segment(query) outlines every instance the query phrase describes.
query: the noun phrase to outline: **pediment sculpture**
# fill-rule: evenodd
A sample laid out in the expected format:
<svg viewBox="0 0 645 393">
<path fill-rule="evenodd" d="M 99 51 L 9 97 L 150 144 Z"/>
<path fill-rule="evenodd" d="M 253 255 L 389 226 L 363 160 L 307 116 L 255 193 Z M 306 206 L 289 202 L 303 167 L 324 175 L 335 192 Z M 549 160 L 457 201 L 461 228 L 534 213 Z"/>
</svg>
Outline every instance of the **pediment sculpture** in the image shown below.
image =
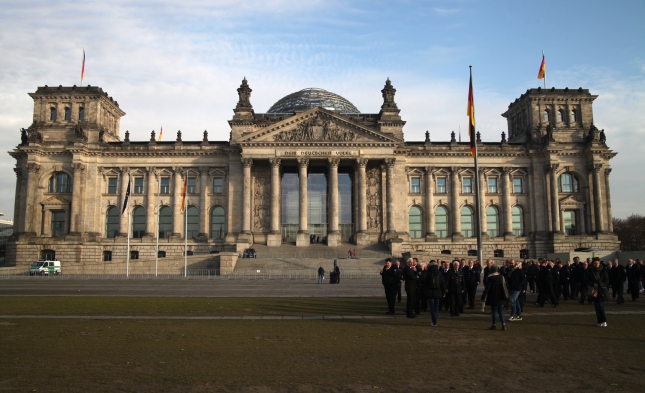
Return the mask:
<svg viewBox="0 0 645 393">
<path fill-rule="evenodd" d="M 274 141 L 279 142 L 314 141 L 324 141 L 337 142 L 341 141 L 348 142 L 357 140 L 357 135 L 351 130 L 346 130 L 341 128 L 331 120 L 324 120 L 317 116 L 308 121 L 298 124 L 295 129 L 280 132 L 274 136 Z"/>
</svg>

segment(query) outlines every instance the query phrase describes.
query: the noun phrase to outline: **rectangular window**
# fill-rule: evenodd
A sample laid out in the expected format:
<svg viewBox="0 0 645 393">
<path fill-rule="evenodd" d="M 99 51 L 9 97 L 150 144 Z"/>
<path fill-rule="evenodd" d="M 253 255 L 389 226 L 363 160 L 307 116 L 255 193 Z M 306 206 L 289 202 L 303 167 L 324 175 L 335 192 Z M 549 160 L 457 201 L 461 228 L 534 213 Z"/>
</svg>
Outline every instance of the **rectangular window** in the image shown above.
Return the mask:
<svg viewBox="0 0 645 393">
<path fill-rule="evenodd" d="M 416 194 L 420 193 L 420 178 L 418 177 L 412 177 L 410 181 L 411 183 L 411 188 L 410 192 L 414 194 Z"/>
<path fill-rule="evenodd" d="M 52 237 L 63 237 L 65 233 L 65 220 L 66 216 L 65 211 L 52 211 L 51 214 L 51 233 Z"/>
<path fill-rule="evenodd" d="M 465 194 L 471 194 L 472 192 L 472 178 L 468 177 L 464 177 L 462 180 L 463 190 L 461 191 Z"/>
<path fill-rule="evenodd" d="M 85 110 L 83 106 L 79 107 L 78 118 L 79 121 L 84 121 L 85 117 Z"/>
<path fill-rule="evenodd" d="M 498 179 L 496 178 L 489 178 L 488 181 L 488 193 L 494 194 L 498 193 Z"/>
<path fill-rule="evenodd" d="M 437 193 L 440 194 L 445 194 L 446 192 L 446 178 L 444 177 L 441 177 L 437 178 Z"/>
<path fill-rule="evenodd" d="M 565 231 L 566 235 L 577 235 L 577 221 L 576 212 L 571 210 L 565 210 L 563 213 L 564 219 L 564 223 Z"/>
<path fill-rule="evenodd" d="M 162 177 L 161 180 L 160 189 L 160 193 L 163 194 L 169 194 L 170 192 L 170 178 L 168 177 Z"/>
<path fill-rule="evenodd" d="M 112 252 L 110 251 L 104 251 L 103 254 L 103 261 L 112 261 Z"/>
<path fill-rule="evenodd" d="M 197 178 L 195 177 L 189 177 L 187 180 L 187 194 L 195 194 L 197 193 L 197 189 L 196 182 Z"/>
<path fill-rule="evenodd" d="M 117 194 L 117 178 L 115 177 L 112 177 L 108 178 L 108 188 L 107 193 L 110 194 Z"/>
<path fill-rule="evenodd" d="M 513 193 L 519 194 L 523 193 L 523 179 L 521 178 L 513 178 Z"/>
<path fill-rule="evenodd" d="M 219 177 L 215 177 L 217 178 L 213 178 L 213 194 L 222 194 L 223 192 L 223 179 Z"/>
<path fill-rule="evenodd" d="M 143 194 L 143 185 L 144 181 L 143 177 L 135 177 L 134 180 L 134 194 Z"/>
</svg>

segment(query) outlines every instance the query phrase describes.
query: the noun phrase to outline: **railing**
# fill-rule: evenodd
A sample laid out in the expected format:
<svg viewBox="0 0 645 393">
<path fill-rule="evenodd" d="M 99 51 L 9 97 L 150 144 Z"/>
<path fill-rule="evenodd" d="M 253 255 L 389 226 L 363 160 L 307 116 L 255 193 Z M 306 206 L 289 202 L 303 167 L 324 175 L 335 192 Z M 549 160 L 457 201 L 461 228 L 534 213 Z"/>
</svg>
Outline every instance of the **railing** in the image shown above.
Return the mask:
<svg viewBox="0 0 645 393">
<path fill-rule="evenodd" d="M 142 273 L 131 273 L 127 275 L 123 273 L 83 274 L 37 275 L 31 275 L 27 272 L 12 274 L 8 273 L 0 274 L 0 279 L 23 280 L 122 280 L 126 279 L 133 280 L 254 280 L 317 280 L 318 276 L 317 269 L 300 269 L 238 270 L 223 274 L 217 269 L 205 269 L 203 270 L 187 270 L 187 277 L 183 276 L 183 271 L 175 273 L 162 273 L 155 276 L 154 272 Z M 342 269 L 340 279 L 380 279 L 379 270 L 376 268 L 372 270 Z M 325 282 L 329 281 L 329 272 L 325 273 Z"/>
</svg>

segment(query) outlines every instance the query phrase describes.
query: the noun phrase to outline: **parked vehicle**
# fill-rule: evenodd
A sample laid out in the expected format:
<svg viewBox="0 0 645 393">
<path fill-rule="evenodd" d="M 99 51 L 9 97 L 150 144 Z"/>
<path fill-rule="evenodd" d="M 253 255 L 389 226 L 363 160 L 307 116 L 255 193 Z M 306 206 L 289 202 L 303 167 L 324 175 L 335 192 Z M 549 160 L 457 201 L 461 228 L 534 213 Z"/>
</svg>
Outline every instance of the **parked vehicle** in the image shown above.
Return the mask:
<svg viewBox="0 0 645 393">
<path fill-rule="evenodd" d="M 56 275 L 61 274 L 61 265 L 60 261 L 46 261 L 40 260 L 35 262 L 30 266 L 29 273 L 31 275 L 49 275 L 51 274 Z"/>
<path fill-rule="evenodd" d="M 243 254 L 243 258 L 257 258 L 257 255 L 255 249 L 249 248 L 250 249 L 245 249 Z"/>
</svg>

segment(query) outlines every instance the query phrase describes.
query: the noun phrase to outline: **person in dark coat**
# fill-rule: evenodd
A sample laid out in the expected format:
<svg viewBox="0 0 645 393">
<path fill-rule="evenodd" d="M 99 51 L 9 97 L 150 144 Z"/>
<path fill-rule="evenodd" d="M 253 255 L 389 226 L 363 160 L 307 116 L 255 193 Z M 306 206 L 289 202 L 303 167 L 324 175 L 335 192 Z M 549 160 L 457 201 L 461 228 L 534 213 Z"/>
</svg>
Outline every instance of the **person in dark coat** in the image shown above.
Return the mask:
<svg viewBox="0 0 645 393">
<path fill-rule="evenodd" d="M 623 291 L 624 293 L 624 282 L 626 281 L 626 277 L 625 268 L 620 264 L 617 258 L 613 260 L 613 264 L 608 273 L 609 279 L 610 284 L 612 289 L 612 298 L 617 298 L 617 304 L 623 304 L 624 302 Z"/>
<path fill-rule="evenodd" d="M 502 326 L 502 330 L 506 330 L 503 307 L 509 297 L 505 278 L 500 273 L 499 275 L 497 266 L 492 266 L 489 270 L 490 273 L 486 282 L 484 292 L 481 299 L 487 306 L 491 306 L 492 312 L 492 326 L 489 328 L 492 330 L 496 329 L 496 318 L 498 315 Z"/>
<path fill-rule="evenodd" d="M 444 261 L 443 260 L 442 265 L 442 266 L 440 270 L 443 276 L 444 280 L 447 286 L 448 280 L 448 273 L 450 270 L 448 262 Z M 444 312 L 449 310 L 449 299 L 446 295 L 441 301 Z"/>
<path fill-rule="evenodd" d="M 418 295 L 420 300 L 419 311 L 427 311 L 428 307 L 427 299 L 425 293 L 423 286 L 424 286 L 425 282 L 425 275 L 427 272 L 427 262 L 421 262 L 421 264 L 417 267 L 418 271 L 419 281 L 419 289 L 416 294 Z M 415 313 L 417 310 L 415 308 Z M 416 302 L 419 303 L 419 301 Z"/>
<path fill-rule="evenodd" d="M 587 294 L 586 273 L 588 268 L 588 264 L 586 261 L 579 264 L 578 273 L 578 282 L 579 286 L 580 298 L 579 303 L 584 305 Z"/>
<path fill-rule="evenodd" d="M 550 263 L 549 261 L 549 266 L 551 267 L 551 271 L 553 279 L 553 290 L 556 298 L 559 303 L 560 297 L 560 269 L 557 264 L 551 261 Z M 561 263 L 558 258 L 558 260 L 557 261 Z"/>
<path fill-rule="evenodd" d="M 634 259 L 629 259 L 628 265 L 625 269 L 625 271 L 628 287 L 628 291 L 631 293 L 632 301 L 636 301 L 639 297 L 639 282 L 641 277 L 640 270 L 640 266 L 634 263 Z"/>
<path fill-rule="evenodd" d="M 333 272 L 334 272 L 336 279 L 336 283 L 339 284 L 340 282 L 340 270 L 338 264 L 338 262 L 335 258 L 334 263 Z"/>
<path fill-rule="evenodd" d="M 537 289 L 536 285 L 538 272 L 538 264 L 532 260 L 531 259 L 527 272 L 527 277 L 530 285 L 531 293 L 535 293 Z"/>
<path fill-rule="evenodd" d="M 527 286 L 527 282 L 525 274 L 520 263 L 520 266 L 514 268 L 511 272 L 509 281 L 508 286 L 510 294 L 511 304 L 511 314 L 510 321 L 522 321 L 522 309 L 519 298 L 520 294 L 526 293 Z"/>
<path fill-rule="evenodd" d="M 579 257 L 574 257 L 573 262 L 570 267 L 570 295 L 571 299 L 578 299 L 579 285 L 580 278 L 579 275 L 579 269 L 580 261 Z"/>
<path fill-rule="evenodd" d="M 324 275 L 325 271 L 323 267 L 321 265 L 318 270 L 318 284 L 323 284 L 324 280 Z"/>
<path fill-rule="evenodd" d="M 422 271 L 422 267 L 419 263 L 418 258 L 413 258 L 413 265 L 416 270 L 417 280 L 417 287 L 415 297 L 414 307 L 414 311 L 415 315 L 420 316 L 422 295 L 421 290 L 422 285 L 419 279 L 421 275 Z"/>
<path fill-rule="evenodd" d="M 418 283 L 417 269 L 414 266 L 414 262 L 412 258 L 409 258 L 407 264 L 407 266 L 403 269 L 402 276 L 405 283 L 406 301 L 406 312 L 407 318 L 416 318 L 414 311 L 415 300 Z"/>
<path fill-rule="evenodd" d="M 398 279 L 397 289 L 398 303 L 401 303 L 401 292 L 402 272 L 403 268 L 401 266 L 401 261 L 397 259 L 394 264 L 393 267 L 397 275 Z"/>
<path fill-rule="evenodd" d="M 549 297 L 553 308 L 558 307 L 558 302 L 555 296 L 553 289 L 553 274 L 549 262 L 545 260 L 541 259 L 540 261 L 541 265 L 540 269 L 538 273 L 538 288 L 539 286 L 538 306 L 543 308 L 547 297 Z"/>
<path fill-rule="evenodd" d="M 462 311 L 463 313 L 463 305 L 461 301 L 461 296 L 464 291 L 463 272 L 459 269 L 460 265 L 459 260 L 455 260 L 448 272 L 448 281 L 447 290 L 450 307 L 450 316 L 459 316 Z"/>
<path fill-rule="evenodd" d="M 395 312 L 394 306 L 395 308 L 396 289 L 399 282 L 398 277 L 398 273 L 394 269 L 391 262 L 391 258 L 387 258 L 385 266 L 380 272 L 388 306 L 388 310 L 387 314 L 393 315 Z"/>
<path fill-rule="evenodd" d="M 570 295 L 569 290 L 569 275 L 570 277 L 569 266 L 570 262 L 568 259 L 566 264 L 562 264 L 560 261 L 559 265 L 558 263 L 560 276 L 559 277 L 559 291 L 562 295 L 564 301 L 566 302 L 569 298 Z"/>
<path fill-rule="evenodd" d="M 470 309 L 474 309 L 474 305 L 476 292 L 478 286 L 480 282 L 480 278 L 479 271 L 475 266 L 474 261 L 470 260 L 468 263 L 468 266 L 464 266 L 462 270 L 464 279 L 465 287 L 465 291 L 467 295 L 468 307 Z"/>
<path fill-rule="evenodd" d="M 604 302 L 608 297 L 608 290 L 609 280 L 607 270 L 602 268 L 599 258 L 594 258 L 592 266 L 587 269 L 585 280 L 588 286 L 594 288 L 597 295 L 593 300 L 594 302 L 598 325 L 600 327 L 606 327 L 607 325 L 606 317 L 604 307 Z"/>
<path fill-rule="evenodd" d="M 424 279 L 424 284 L 423 286 L 428 303 L 432 321 L 431 326 L 435 327 L 437 324 L 438 312 L 440 308 L 440 302 L 442 298 L 445 298 L 446 294 L 446 287 L 442 272 L 440 272 L 438 264 L 435 260 L 431 260 L 425 272 Z"/>
</svg>

